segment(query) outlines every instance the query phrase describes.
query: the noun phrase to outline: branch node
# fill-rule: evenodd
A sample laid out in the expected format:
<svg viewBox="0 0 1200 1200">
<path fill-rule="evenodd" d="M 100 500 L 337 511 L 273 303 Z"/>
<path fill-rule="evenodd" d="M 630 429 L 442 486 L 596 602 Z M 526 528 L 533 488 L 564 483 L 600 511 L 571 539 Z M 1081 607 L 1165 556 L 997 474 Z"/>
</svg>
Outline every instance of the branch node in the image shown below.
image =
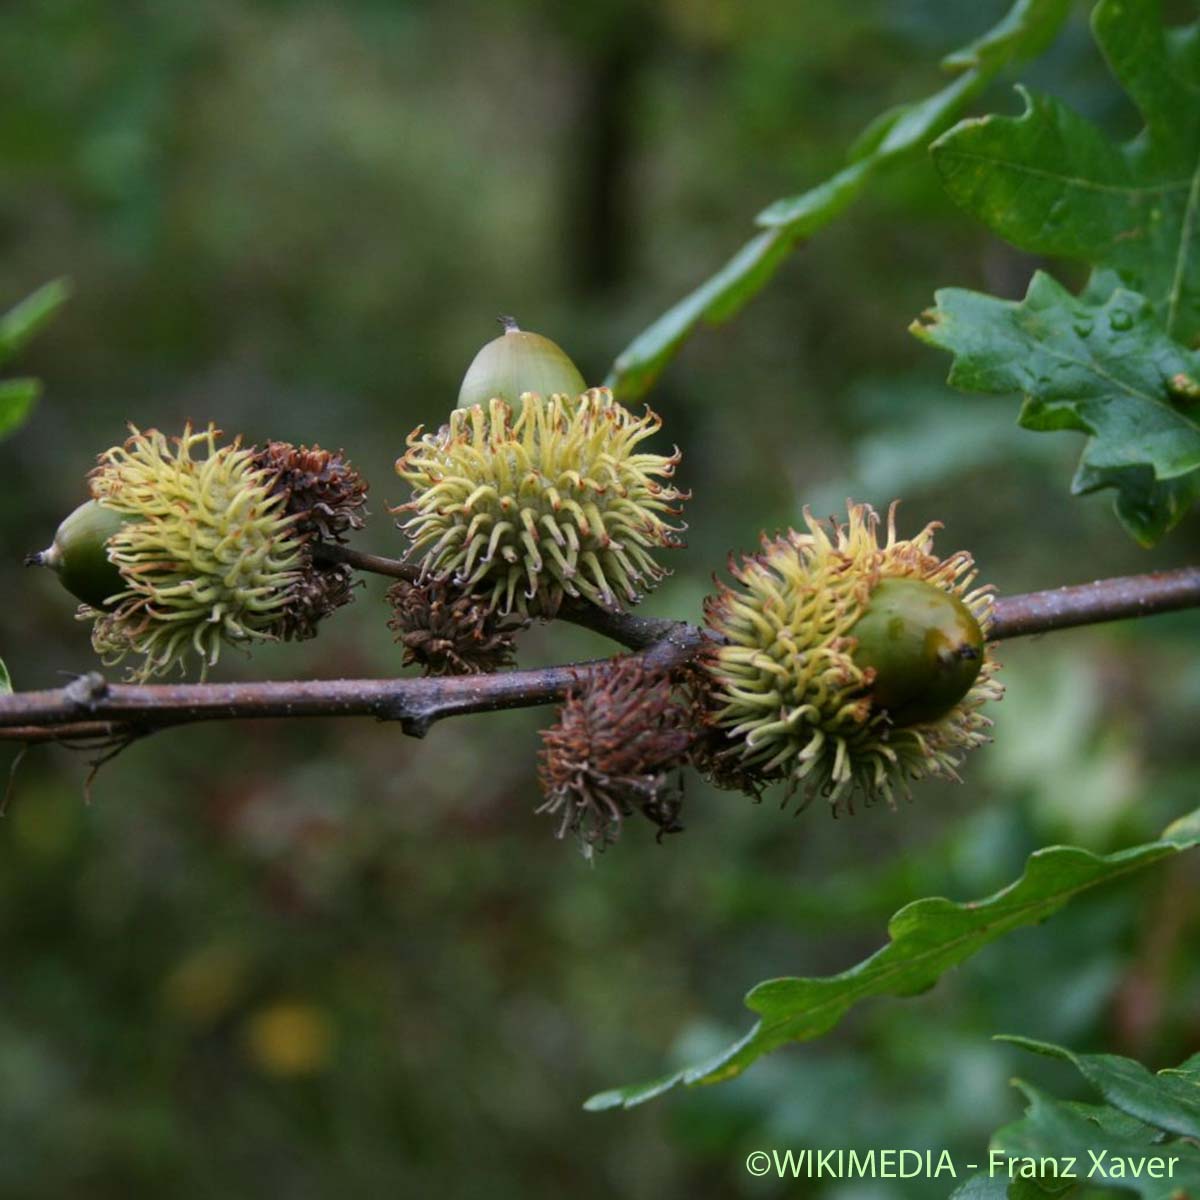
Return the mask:
<svg viewBox="0 0 1200 1200">
<path fill-rule="evenodd" d="M 102 674 L 93 671 L 76 677 L 64 689 L 64 696 L 71 704 L 90 712 L 94 712 L 98 703 L 108 695 L 109 684 Z"/>
<path fill-rule="evenodd" d="M 435 721 L 434 715 L 428 714 L 415 715 L 409 714 L 400 717 L 399 721 L 402 731 L 407 735 L 421 740 L 426 736 Z"/>
</svg>

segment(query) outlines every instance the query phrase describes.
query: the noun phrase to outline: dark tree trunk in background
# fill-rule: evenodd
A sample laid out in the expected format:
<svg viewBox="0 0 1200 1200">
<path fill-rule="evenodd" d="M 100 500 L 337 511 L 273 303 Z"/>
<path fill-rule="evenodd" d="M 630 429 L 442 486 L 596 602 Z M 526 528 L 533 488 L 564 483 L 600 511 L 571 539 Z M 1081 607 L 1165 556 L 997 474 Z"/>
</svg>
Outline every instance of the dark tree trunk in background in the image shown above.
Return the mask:
<svg viewBox="0 0 1200 1200">
<path fill-rule="evenodd" d="M 566 207 L 564 229 L 571 288 L 578 294 L 595 294 L 612 290 L 630 277 L 634 245 L 633 167 L 636 150 L 636 117 L 639 99 L 639 83 L 653 38 L 646 36 L 647 14 L 626 13 L 606 31 L 604 38 L 574 38 L 574 58 L 578 87 L 576 109 L 568 142 L 574 152 L 565 157 L 566 177 L 564 192 Z"/>
</svg>

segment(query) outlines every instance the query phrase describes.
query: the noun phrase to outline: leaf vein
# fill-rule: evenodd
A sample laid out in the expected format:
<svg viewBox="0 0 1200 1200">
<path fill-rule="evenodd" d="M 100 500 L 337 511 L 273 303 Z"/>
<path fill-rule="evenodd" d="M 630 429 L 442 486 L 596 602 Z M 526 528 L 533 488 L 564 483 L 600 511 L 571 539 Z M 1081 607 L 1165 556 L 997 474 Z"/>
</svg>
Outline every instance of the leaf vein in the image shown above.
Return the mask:
<svg viewBox="0 0 1200 1200">
<path fill-rule="evenodd" d="M 1124 184 L 1108 184 L 1086 178 L 1068 175 L 1008 159 L 959 149 L 943 148 L 940 152 L 941 157 L 977 161 L 1008 170 L 1017 174 L 1047 178 L 1077 189 L 1135 197 L 1170 194 L 1194 187 L 1196 176 L 1192 176 L 1187 179 L 1171 181 L 1151 186 L 1136 186 Z"/>
<path fill-rule="evenodd" d="M 1200 160 L 1193 173 L 1186 207 L 1181 227 L 1179 248 L 1176 257 L 1172 282 L 1168 300 L 1166 327 L 1168 335 L 1173 337 L 1180 297 L 1182 292 L 1184 273 L 1198 205 L 1200 201 Z"/>
</svg>

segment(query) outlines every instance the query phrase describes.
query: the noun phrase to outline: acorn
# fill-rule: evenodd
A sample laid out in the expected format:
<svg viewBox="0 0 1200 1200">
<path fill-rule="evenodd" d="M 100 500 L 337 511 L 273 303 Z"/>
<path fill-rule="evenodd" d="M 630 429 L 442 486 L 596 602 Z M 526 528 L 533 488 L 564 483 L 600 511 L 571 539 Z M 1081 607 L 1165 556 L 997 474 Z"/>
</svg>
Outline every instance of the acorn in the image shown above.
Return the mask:
<svg viewBox="0 0 1200 1200">
<path fill-rule="evenodd" d="M 586 390 L 584 378 L 573 362 L 557 344 L 542 335 L 521 330 L 513 317 L 503 316 L 498 319 L 506 331 L 480 349 L 468 368 L 461 384 L 456 407 L 462 410 L 477 405 L 486 406 L 491 399 L 500 398 L 514 408 L 524 393 L 531 392 L 547 397 L 557 394 L 575 396 Z"/>
<path fill-rule="evenodd" d="M 397 473 L 413 490 L 408 502 L 390 511 L 407 517 L 399 523 L 410 543 L 406 557 L 420 561 L 422 578 L 485 596 L 489 608 L 525 616 L 552 617 L 564 599 L 582 600 L 613 611 L 635 604 L 668 573 L 655 559 L 654 550 L 682 547 L 684 526 L 669 523 L 689 494 L 669 485 L 681 455 L 651 453 L 641 445 L 661 429 L 661 419 L 648 408 L 640 417 L 618 403 L 608 388 L 584 389 L 582 377 L 562 352 L 546 339 L 522 333 L 514 326 L 476 355 L 449 421 L 433 434 L 418 426 L 407 438 L 407 450 L 396 462 Z"/>
<path fill-rule="evenodd" d="M 984 638 L 978 619 L 958 596 L 913 577 L 883 579 L 871 592 L 867 608 L 848 634 L 858 642 L 851 656 L 859 667 L 872 669 L 871 698 L 874 708 L 885 710 L 894 723 L 901 726 L 936 720 L 954 707 L 971 690 L 983 664 Z"/>
<path fill-rule="evenodd" d="M 179 438 L 130 426 L 131 437 L 101 454 L 87 481 L 93 497 L 63 520 L 50 549 L 28 556 L 25 563 L 55 568 L 66 588 L 83 601 L 77 618 L 92 622 L 92 646 L 107 664 L 117 663 L 133 654 L 142 660 L 129 673 L 138 682 L 198 660 L 201 674 L 217 662 L 222 645 L 313 638 L 321 621 L 353 599 L 354 576 L 349 565 L 324 562 L 315 551 L 322 540 L 342 541 L 346 531 L 362 527 L 367 485 L 341 453 L 272 441 L 265 449 L 243 446 L 240 437 L 223 446 L 213 424 L 198 432 L 188 423 Z"/>
<path fill-rule="evenodd" d="M 729 563 L 734 585 L 720 584 L 718 593 L 705 601 L 705 620 L 720 640 L 705 665 L 711 686 L 702 764 L 715 782 L 758 794 L 767 783 L 784 781 L 807 800 L 818 795 L 852 810 L 854 797 L 893 799 L 924 777 L 956 778 L 962 754 L 986 742 L 990 721 L 979 709 L 1004 693 L 994 678 L 998 666 L 984 640 L 994 607 L 991 588 L 975 586 L 974 562 L 964 550 L 941 559 L 931 551 L 936 522 L 908 540 L 897 537 L 894 503 L 888 513 L 885 541 L 880 545 L 877 514 L 867 505 L 851 505 L 846 522 L 821 523 L 805 510 L 806 531 L 762 538 L 762 552 Z"/>
<path fill-rule="evenodd" d="M 126 516 L 102 505 L 93 499 L 78 506 L 60 523 L 50 548 L 26 556 L 25 564 L 49 567 L 55 571 L 64 587 L 85 604 L 97 609 L 105 608 L 112 597 L 125 590 L 127 586 L 108 554 L 109 541 L 124 525 Z"/>
</svg>

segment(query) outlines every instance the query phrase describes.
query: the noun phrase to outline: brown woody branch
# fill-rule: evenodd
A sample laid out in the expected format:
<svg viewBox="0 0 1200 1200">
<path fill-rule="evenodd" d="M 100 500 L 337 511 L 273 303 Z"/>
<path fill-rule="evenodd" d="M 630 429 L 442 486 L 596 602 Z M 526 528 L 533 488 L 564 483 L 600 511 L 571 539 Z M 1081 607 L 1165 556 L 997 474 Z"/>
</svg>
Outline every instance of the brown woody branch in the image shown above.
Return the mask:
<svg viewBox="0 0 1200 1200">
<path fill-rule="evenodd" d="M 136 736 L 169 725 L 223 719 L 329 716 L 373 716 L 381 720 L 398 721 L 406 733 L 422 737 L 433 723 L 443 717 L 552 703 L 562 698 L 572 681 L 595 664 L 586 662 L 495 674 L 424 679 L 334 680 L 209 684 L 109 684 L 98 672 L 79 677 L 63 688 L 18 693 L 0 698 L 0 740 L 37 741 L 119 736 L 123 730 Z M 706 638 L 702 630 L 684 623 L 663 622 L 662 635 L 637 653 L 649 666 L 668 671 L 692 661 Z"/>
<path fill-rule="evenodd" d="M 135 738 L 168 726 L 208 720 L 289 717 L 370 716 L 399 723 L 406 733 L 422 737 L 436 720 L 451 716 L 547 704 L 561 700 L 570 683 L 596 665 L 593 661 L 561 666 L 448 678 L 145 685 L 111 684 L 95 672 L 79 678 L 62 688 L 0 696 L 0 740 L 112 743 Z M 1200 567 L 1189 567 L 998 599 L 990 639 L 999 640 L 1094 623 L 1200 606 Z M 588 605 L 563 608 L 559 616 L 602 634 L 626 646 L 655 668 L 671 670 L 694 662 L 710 637 L 701 628 L 682 622 L 603 612 Z M 416 568 L 393 560 L 330 545 L 322 550 L 329 559 L 395 578 L 415 578 Z"/>
<path fill-rule="evenodd" d="M 1129 618 L 1147 616 L 1200 606 L 1200 567 L 1185 567 L 1138 575 L 1105 579 L 1086 584 L 999 598 L 996 603 L 994 624 L 988 634 L 992 641 Z"/>
</svg>

